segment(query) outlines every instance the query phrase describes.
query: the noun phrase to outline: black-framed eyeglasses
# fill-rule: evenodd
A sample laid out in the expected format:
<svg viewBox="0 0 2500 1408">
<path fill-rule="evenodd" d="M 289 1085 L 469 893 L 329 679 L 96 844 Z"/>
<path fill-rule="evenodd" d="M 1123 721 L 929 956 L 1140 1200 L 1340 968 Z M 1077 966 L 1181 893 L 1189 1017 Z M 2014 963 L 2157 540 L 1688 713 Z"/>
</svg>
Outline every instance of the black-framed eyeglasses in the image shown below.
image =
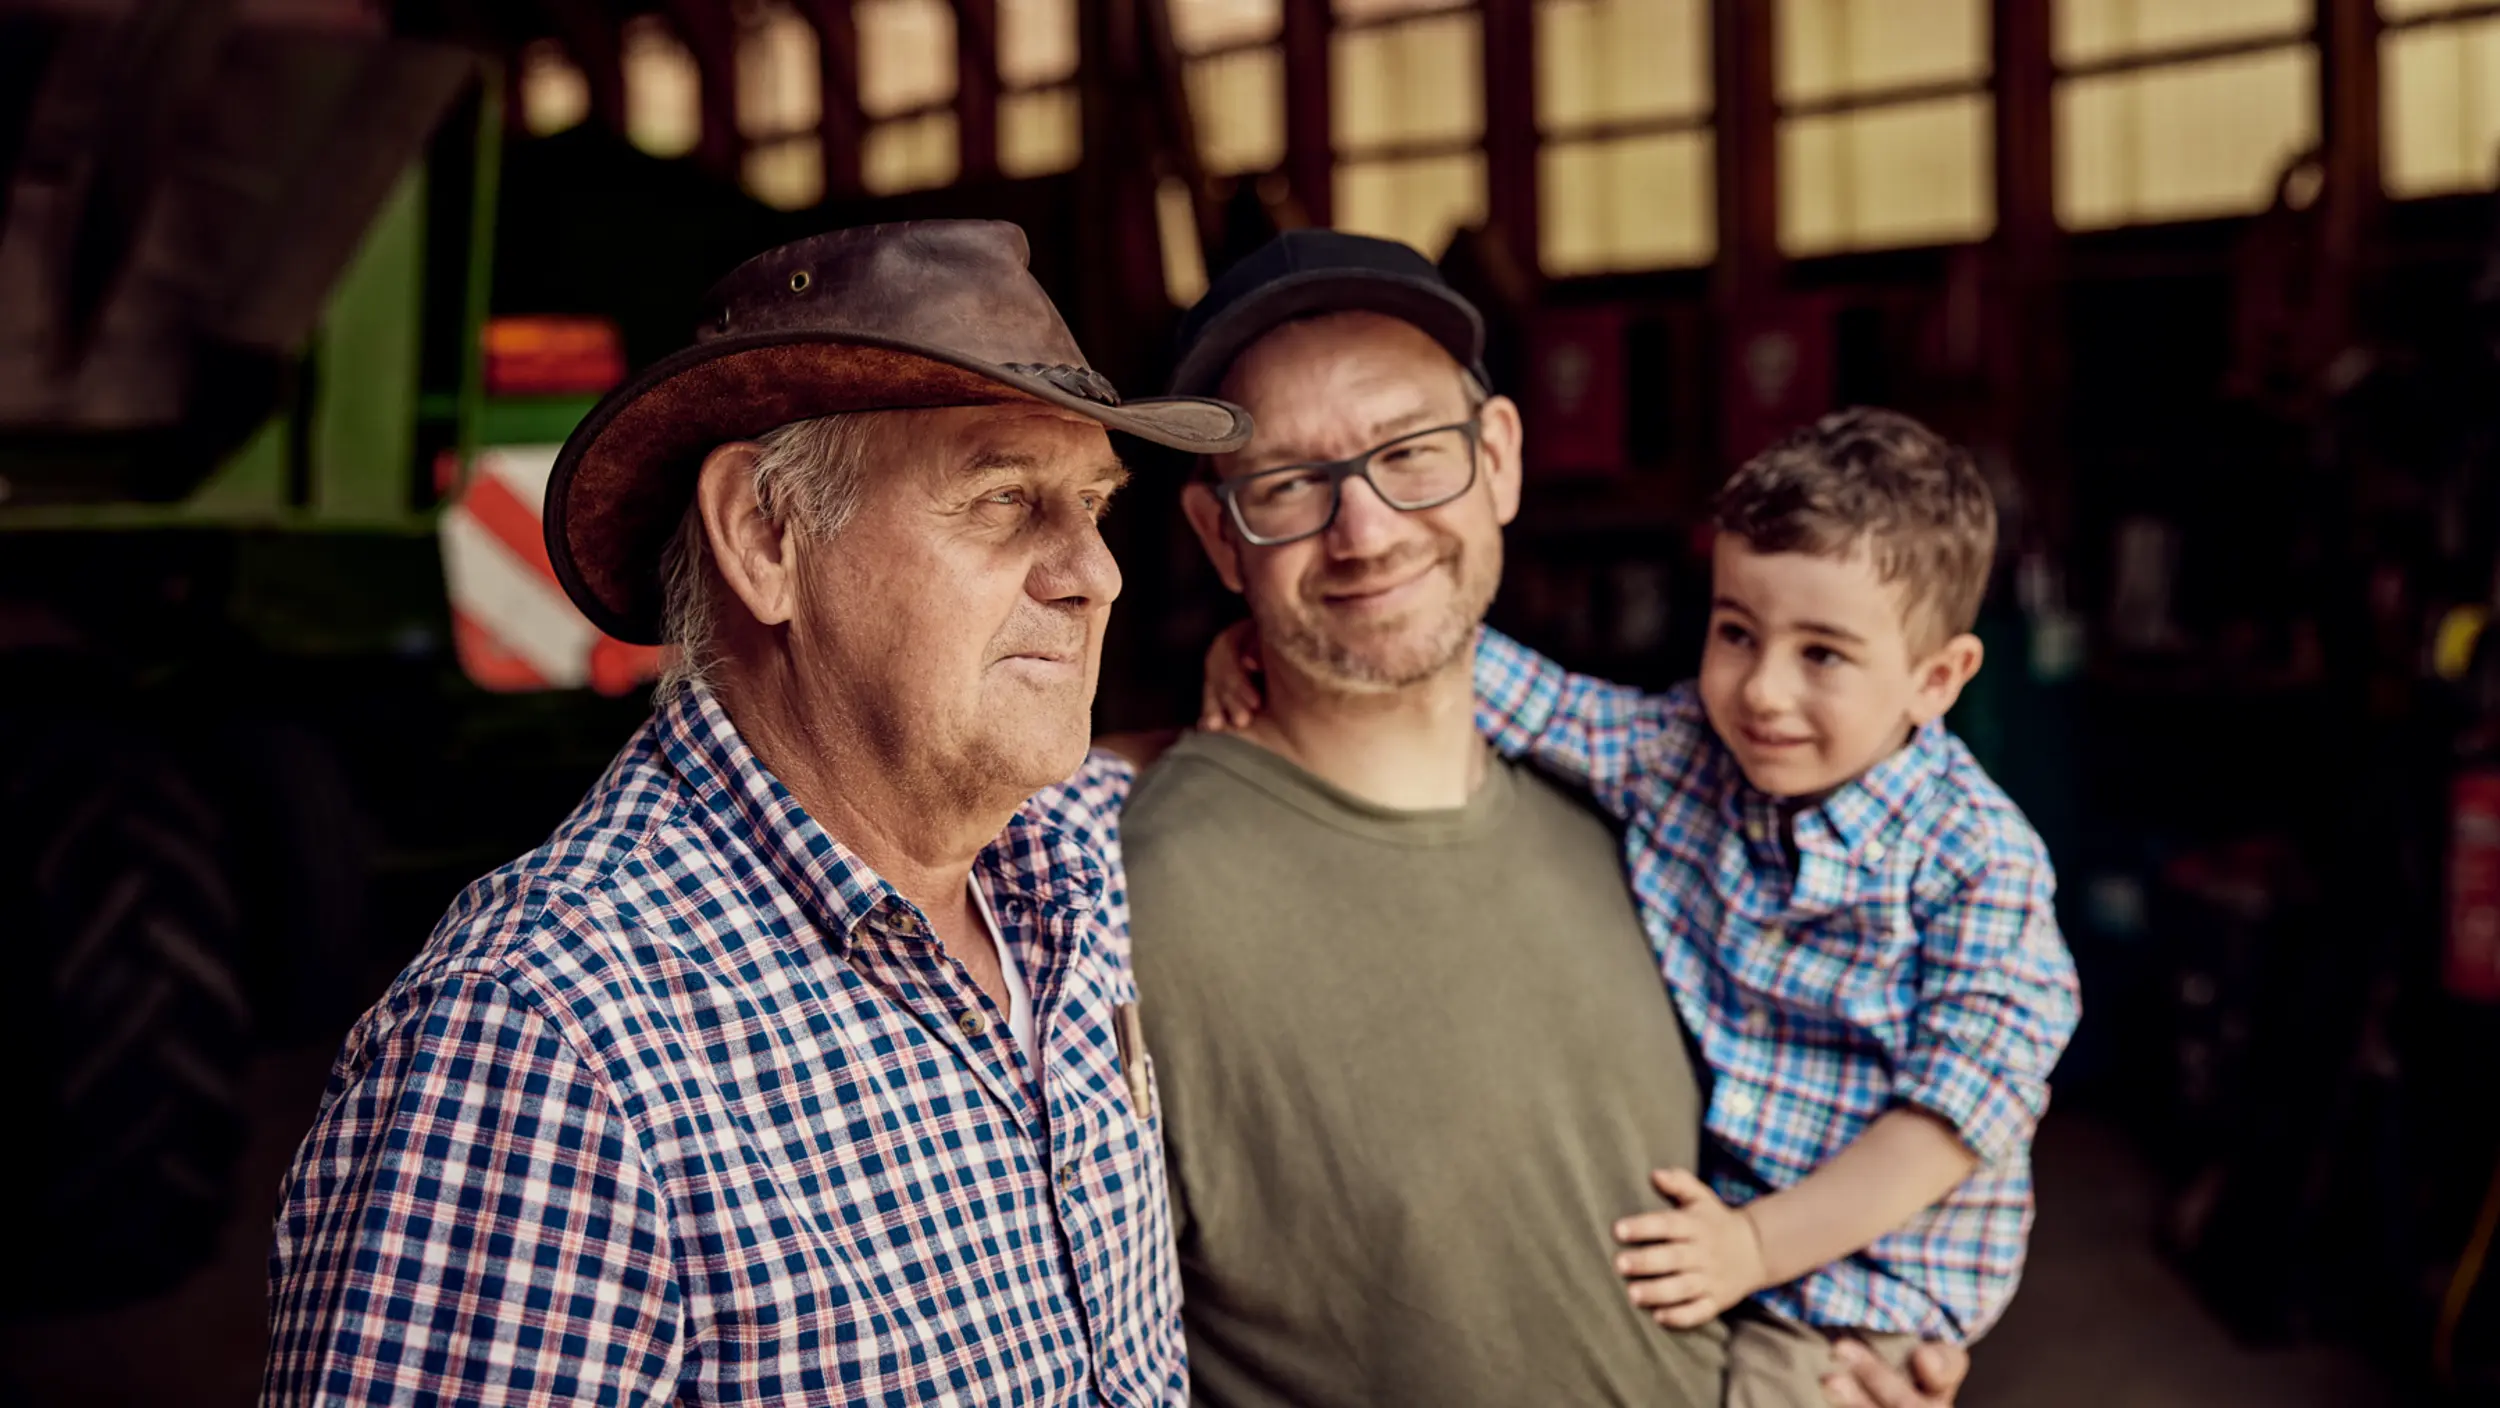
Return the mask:
<svg viewBox="0 0 2500 1408">
<path fill-rule="evenodd" d="M 1214 491 L 1225 503 L 1237 528 L 1252 545 L 1275 546 L 1313 536 L 1329 528 L 1338 514 L 1345 480 L 1360 476 L 1387 505 L 1402 511 L 1419 511 L 1448 503 L 1466 493 L 1476 481 L 1481 418 L 1472 416 L 1464 422 L 1412 432 L 1383 443 L 1349 459 L 1289 465 L 1216 482 Z"/>
</svg>

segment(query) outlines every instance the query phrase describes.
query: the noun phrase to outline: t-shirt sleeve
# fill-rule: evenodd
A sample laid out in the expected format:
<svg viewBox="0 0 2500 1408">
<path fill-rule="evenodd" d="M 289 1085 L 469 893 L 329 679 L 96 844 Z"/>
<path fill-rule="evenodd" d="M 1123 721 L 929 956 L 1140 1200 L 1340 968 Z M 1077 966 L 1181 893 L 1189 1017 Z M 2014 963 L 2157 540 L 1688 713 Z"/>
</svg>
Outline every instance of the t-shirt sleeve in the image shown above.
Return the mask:
<svg viewBox="0 0 2500 1408">
<path fill-rule="evenodd" d="M 1621 820 L 1629 816 L 1642 790 L 1678 771 L 1694 740 L 1674 694 L 1651 694 L 1570 671 L 1489 626 L 1480 631 L 1474 669 L 1478 728 L 1504 757 L 1531 761 L 1571 783 L 1586 787 L 1600 804 Z"/>
<path fill-rule="evenodd" d="M 1943 1116 L 1980 1159 L 1994 1165 L 2023 1151 L 2048 1103 L 2048 1079 L 2080 1017 L 2077 973 L 2054 916 L 2054 874 L 2043 847 L 2026 833 L 1993 838 L 1980 861 L 1955 878 L 1943 900 L 1922 922 L 1919 935 L 1919 1004 L 1909 1051 L 1896 1076 L 1895 1097 Z"/>
<path fill-rule="evenodd" d="M 453 975 L 416 1003 L 351 1074 L 341 1073 L 284 1186 L 270 1264 L 271 1335 L 262 1402 L 273 1405 L 399 1403 L 430 1399 L 492 1405 L 666 1402 L 672 1397 L 685 1325 L 660 1190 L 608 1089 L 525 999 L 491 976 Z"/>
</svg>

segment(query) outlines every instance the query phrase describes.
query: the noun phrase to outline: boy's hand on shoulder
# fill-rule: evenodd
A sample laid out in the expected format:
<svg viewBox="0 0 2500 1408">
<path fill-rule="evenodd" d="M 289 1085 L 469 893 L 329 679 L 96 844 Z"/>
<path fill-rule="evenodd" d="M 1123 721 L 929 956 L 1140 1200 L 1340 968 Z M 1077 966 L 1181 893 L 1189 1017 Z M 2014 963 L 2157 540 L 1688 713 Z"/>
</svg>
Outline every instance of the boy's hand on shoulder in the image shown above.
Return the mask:
<svg viewBox="0 0 2500 1408">
<path fill-rule="evenodd" d="M 1734 1307 L 1767 1283 L 1762 1241 L 1744 1210 L 1727 1206 L 1708 1185 L 1689 1170 L 1670 1169 L 1653 1172 L 1653 1185 L 1674 1207 L 1621 1219 L 1613 1230 L 1626 1249 L 1616 1257 L 1616 1270 L 1628 1280 L 1630 1299 L 1665 1328 L 1694 1329 Z"/>
<path fill-rule="evenodd" d="M 1217 732 L 1246 728 L 1263 704 L 1263 691 L 1258 677 L 1262 663 L 1254 622 L 1244 619 L 1221 631 L 1211 644 L 1205 661 L 1200 726 L 1202 731 Z"/>
</svg>

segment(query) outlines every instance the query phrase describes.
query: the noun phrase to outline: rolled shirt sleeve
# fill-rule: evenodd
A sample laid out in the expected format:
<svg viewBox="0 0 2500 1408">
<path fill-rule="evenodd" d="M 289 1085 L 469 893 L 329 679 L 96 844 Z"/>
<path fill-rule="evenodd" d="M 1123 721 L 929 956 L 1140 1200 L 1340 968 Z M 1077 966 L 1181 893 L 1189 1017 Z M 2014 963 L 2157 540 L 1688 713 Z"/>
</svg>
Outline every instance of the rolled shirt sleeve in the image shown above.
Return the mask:
<svg viewBox="0 0 2500 1408">
<path fill-rule="evenodd" d="M 2076 972 L 2055 920 L 2053 874 L 2046 856 L 2024 847 L 2003 847 L 1963 880 L 1920 926 L 1918 1004 L 1908 1054 L 1896 1073 L 1895 1097 L 1944 1117 L 1984 1164 L 1997 1165 L 2022 1154 L 2047 1103 L 2049 1076 L 2074 1029 L 2080 1012 Z"/>
</svg>

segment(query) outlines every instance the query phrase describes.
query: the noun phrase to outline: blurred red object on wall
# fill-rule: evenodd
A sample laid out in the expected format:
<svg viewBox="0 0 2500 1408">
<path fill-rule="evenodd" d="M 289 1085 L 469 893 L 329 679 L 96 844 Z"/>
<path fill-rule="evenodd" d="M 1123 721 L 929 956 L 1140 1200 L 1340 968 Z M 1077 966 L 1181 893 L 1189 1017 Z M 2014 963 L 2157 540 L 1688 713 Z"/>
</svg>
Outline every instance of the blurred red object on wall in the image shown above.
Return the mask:
<svg viewBox="0 0 2500 1408">
<path fill-rule="evenodd" d="M 486 393 L 495 396 L 599 395 L 615 386 L 625 376 L 625 361 L 620 332 L 610 320 L 586 316 L 534 315 L 490 318 L 482 331 Z"/>
<path fill-rule="evenodd" d="M 2452 781 L 2447 930 L 2444 969 L 2445 985 L 2454 996 L 2467 1001 L 2500 1002 L 2500 771 L 2482 768 L 2459 773 Z"/>
<path fill-rule="evenodd" d="M 1624 347 L 1626 315 L 1619 307 L 1554 309 L 1539 315 L 1530 334 L 1530 384 L 1525 390 L 1528 454 L 1541 473 L 1619 474 L 1627 464 Z"/>
</svg>

